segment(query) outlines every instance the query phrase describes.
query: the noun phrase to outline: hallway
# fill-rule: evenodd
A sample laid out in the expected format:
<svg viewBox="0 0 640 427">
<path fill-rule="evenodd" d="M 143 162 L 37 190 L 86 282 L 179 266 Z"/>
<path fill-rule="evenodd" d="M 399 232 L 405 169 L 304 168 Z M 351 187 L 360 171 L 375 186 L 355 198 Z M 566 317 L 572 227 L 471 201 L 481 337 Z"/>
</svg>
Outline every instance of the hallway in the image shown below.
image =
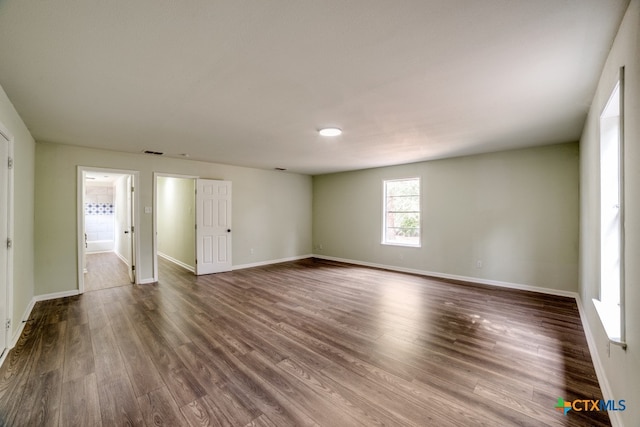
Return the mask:
<svg viewBox="0 0 640 427">
<path fill-rule="evenodd" d="M 102 253 L 86 254 L 86 271 L 84 276 L 85 280 L 85 292 L 115 287 L 123 286 L 132 284 L 128 274 L 128 267 L 114 252 L 104 252 Z"/>
</svg>

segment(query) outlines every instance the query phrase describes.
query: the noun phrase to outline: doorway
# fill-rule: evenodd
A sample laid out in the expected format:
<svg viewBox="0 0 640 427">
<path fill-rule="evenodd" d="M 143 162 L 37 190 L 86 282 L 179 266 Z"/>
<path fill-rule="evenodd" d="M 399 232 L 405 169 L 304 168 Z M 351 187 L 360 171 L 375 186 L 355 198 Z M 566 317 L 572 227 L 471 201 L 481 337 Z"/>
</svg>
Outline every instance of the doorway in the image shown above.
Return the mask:
<svg viewBox="0 0 640 427">
<path fill-rule="evenodd" d="M 135 184 L 137 180 L 137 172 L 107 169 L 79 167 L 78 180 L 78 240 L 79 254 L 78 269 L 79 291 L 82 292 L 127 285 L 137 283 L 136 261 L 139 257 L 136 227 L 137 217 Z"/>
<path fill-rule="evenodd" d="M 232 252 L 231 207 L 231 181 L 202 179 L 194 176 L 154 173 L 154 277 L 157 282 L 159 275 L 159 257 L 198 275 L 228 271 L 232 269 L 231 256 Z"/>
<path fill-rule="evenodd" d="M 154 233 L 155 273 L 158 278 L 158 258 L 168 261 L 190 272 L 195 273 L 196 262 L 195 245 L 196 238 L 195 231 L 196 220 L 195 215 L 195 189 L 196 177 L 179 175 L 155 174 L 155 198 Z"/>
</svg>

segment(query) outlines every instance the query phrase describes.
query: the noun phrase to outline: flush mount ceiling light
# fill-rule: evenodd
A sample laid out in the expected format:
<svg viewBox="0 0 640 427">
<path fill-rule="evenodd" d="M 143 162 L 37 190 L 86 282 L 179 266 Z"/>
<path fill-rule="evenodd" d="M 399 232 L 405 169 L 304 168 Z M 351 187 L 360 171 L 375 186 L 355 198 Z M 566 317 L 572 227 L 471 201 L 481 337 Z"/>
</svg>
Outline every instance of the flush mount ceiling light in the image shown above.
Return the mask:
<svg viewBox="0 0 640 427">
<path fill-rule="evenodd" d="M 342 130 L 338 128 L 332 127 L 326 127 L 328 128 L 323 128 L 319 130 L 319 134 L 323 136 L 337 136 L 342 134 Z"/>
</svg>

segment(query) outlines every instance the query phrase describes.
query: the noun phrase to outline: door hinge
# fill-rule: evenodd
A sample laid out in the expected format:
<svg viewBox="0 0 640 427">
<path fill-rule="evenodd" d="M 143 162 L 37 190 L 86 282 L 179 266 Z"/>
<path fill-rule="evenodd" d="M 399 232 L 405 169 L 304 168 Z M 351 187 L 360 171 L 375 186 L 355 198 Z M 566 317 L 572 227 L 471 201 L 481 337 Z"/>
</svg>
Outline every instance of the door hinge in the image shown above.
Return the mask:
<svg viewBox="0 0 640 427">
<path fill-rule="evenodd" d="M 132 265 L 131 267 L 132 271 L 135 271 L 136 270 L 135 265 Z"/>
<path fill-rule="evenodd" d="M 134 189 L 136 188 L 132 187 L 131 188 L 131 192 L 134 192 Z"/>
<path fill-rule="evenodd" d="M 11 323 L 12 325 L 11 319 L 7 319 L 6 322 L 6 329 L 10 329 L 11 327 Z"/>
<path fill-rule="evenodd" d="M 12 247 L 12 240 L 11 238 L 7 238 L 7 240 L 6 245 L 8 249 L 11 249 Z"/>
<path fill-rule="evenodd" d="M 8 161 L 7 164 L 9 169 L 13 169 L 14 161 L 12 157 L 8 157 Z"/>
<path fill-rule="evenodd" d="M 134 233 L 134 226 L 131 226 L 131 233 Z"/>
</svg>

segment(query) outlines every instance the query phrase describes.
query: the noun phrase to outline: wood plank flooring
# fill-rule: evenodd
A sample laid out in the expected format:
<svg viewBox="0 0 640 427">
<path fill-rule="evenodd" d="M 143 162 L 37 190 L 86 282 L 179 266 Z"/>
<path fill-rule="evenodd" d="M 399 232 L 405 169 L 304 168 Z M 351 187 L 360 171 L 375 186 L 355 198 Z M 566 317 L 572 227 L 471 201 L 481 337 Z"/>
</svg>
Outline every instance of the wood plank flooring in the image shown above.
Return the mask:
<svg viewBox="0 0 640 427">
<path fill-rule="evenodd" d="M 197 277 L 161 259 L 161 279 L 158 284 L 110 288 L 37 304 L 22 336 L 0 370 L 0 424 L 10 426 L 109 426 L 113 425 L 154 426 L 513 426 L 610 426 L 606 412 L 569 412 L 566 416 L 554 409 L 558 399 L 602 399 L 575 302 L 568 298 L 461 283 L 311 259 L 207 276 Z"/>
<path fill-rule="evenodd" d="M 99 253 L 86 254 L 87 271 L 84 275 L 85 283 L 85 292 L 113 287 L 130 285 L 131 281 L 128 274 L 128 266 L 113 252 L 103 252 Z"/>
</svg>

